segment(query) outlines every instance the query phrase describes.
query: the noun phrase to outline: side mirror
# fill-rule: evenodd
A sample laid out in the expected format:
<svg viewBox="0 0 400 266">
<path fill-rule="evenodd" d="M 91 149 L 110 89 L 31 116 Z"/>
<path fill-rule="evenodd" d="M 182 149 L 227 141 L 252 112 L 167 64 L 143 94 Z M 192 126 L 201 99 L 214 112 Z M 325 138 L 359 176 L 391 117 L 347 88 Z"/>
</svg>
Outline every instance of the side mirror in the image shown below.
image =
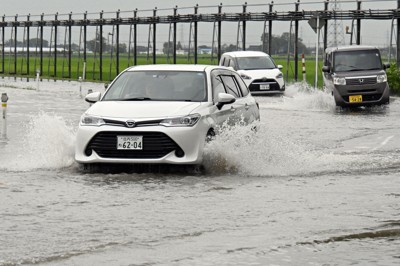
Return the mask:
<svg viewBox="0 0 400 266">
<path fill-rule="evenodd" d="M 89 94 L 85 97 L 85 101 L 89 102 L 90 103 L 94 103 L 100 100 L 101 96 L 101 93 L 99 92 L 94 92 Z"/>
<path fill-rule="evenodd" d="M 327 73 L 329 73 L 331 70 L 330 66 L 323 66 L 322 68 L 322 72 Z"/>
<path fill-rule="evenodd" d="M 389 63 L 385 63 L 384 65 L 383 63 L 383 69 L 385 70 L 390 68 L 390 64 Z"/>
<path fill-rule="evenodd" d="M 279 70 L 283 69 L 283 66 L 281 65 L 277 65 L 277 67 Z"/>
<path fill-rule="evenodd" d="M 233 95 L 225 93 L 219 93 L 217 99 L 217 103 L 216 105 L 219 110 L 226 104 L 231 104 L 235 102 L 236 100 L 236 99 Z"/>
</svg>

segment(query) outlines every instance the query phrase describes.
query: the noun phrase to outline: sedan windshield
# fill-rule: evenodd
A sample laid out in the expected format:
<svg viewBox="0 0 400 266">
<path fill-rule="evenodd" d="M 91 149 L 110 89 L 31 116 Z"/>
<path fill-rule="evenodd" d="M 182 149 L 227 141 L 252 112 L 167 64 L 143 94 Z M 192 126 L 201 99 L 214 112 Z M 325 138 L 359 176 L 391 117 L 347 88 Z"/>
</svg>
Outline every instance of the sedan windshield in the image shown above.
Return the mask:
<svg viewBox="0 0 400 266">
<path fill-rule="evenodd" d="M 237 57 L 238 69 L 243 70 L 264 69 L 272 69 L 276 68 L 276 66 L 272 59 L 268 56 L 263 56 L 259 57 L 256 56 L 252 57 Z"/>
<path fill-rule="evenodd" d="M 382 69 L 382 66 L 379 52 L 376 50 L 358 50 L 356 51 L 344 51 L 336 52 L 334 56 L 334 70 L 337 72 L 355 71 L 366 70 L 378 70 Z"/>
<path fill-rule="evenodd" d="M 126 71 L 120 75 L 107 91 L 103 99 L 106 101 L 114 101 L 118 100 L 123 101 L 191 101 L 198 102 L 205 101 L 207 96 L 206 91 L 205 74 L 202 72 L 176 71 Z"/>
</svg>

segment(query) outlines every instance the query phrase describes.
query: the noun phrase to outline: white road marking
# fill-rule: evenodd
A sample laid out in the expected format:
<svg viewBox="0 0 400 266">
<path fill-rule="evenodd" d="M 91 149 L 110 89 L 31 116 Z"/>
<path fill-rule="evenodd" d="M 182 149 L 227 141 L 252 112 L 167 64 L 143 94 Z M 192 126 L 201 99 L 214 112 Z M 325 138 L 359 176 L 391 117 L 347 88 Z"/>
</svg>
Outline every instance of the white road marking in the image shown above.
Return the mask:
<svg viewBox="0 0 400 266">
<path fill-rule="evenodd" d="M 379 145 L 369 151 L 375 151 L 380 148 L 386 145 L 394 136 L 394 135 L 387 137 L 384 141 L 379 144 Z"/>
</svg>

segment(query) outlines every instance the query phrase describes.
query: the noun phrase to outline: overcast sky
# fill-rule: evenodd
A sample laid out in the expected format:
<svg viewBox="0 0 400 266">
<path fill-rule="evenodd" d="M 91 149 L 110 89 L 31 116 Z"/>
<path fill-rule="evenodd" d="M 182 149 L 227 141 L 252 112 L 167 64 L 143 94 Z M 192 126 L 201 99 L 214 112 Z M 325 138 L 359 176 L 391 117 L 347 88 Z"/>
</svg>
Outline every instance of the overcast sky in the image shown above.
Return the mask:
<svg viewBox="0 0 400 266">
<path fill-rule="evenodd" d="M 7 16 L 7 20 L 12 20 L 11 16 L 19 15 L 19 17 L 29 14 L 38 15 L 42 13 L 51 15 L 56 13 L 65 14 L 70 12 L 77 13 L 84 13 L 86 10 L 92 18 L 97 18 L 100 11 L 111 12 L 105 15 L 113 17 L 115 11 L 119 10 L 124 11 L 131 11 L 135 9 L 142 10 L 138 15 L 147 16 L 151 14 L 150 10 L 157 6 L 160 15 L 172 14 L 172 8 L 177 5 L 179 14 L 188 14 L 193 13 L 192 7 L 199 3 L 200 8 L 198 13 L 216 13 L 218 4 L 223 3 L 223 12 L 241 12 L 241 5 L 247 2 L 249 12 L 258 12 L 267 11 L 270 1 L 260 0 L 222 0 L 218 1 L 208 0 L 1 0 L 1 12 Z M 388 44 L 390 35 L 391 21 L 378 21 L 363 21 L 362 26 L 362 43 L 380 46 Z M 362 9 L 393 9 L 397 7 L 397 0 L 363 0 Z M 249 44 L 258 44 L 263 30 L 263 23 L 249 22 L 247 39 Z M 315 44 L 315 34 L 305 20 L 300 23 L 300 36 L 308 46 Z M 223 41 L 227 43 L 236 43 L 237 37 L 237 24 L 225 23 L 223 26 Z M 300 10 L 322 10 L 324 5 L 322 0 L 300 0 Z M 294 10 L 294 4 L 295 0 L 275 0 L 274 10 L 279 11 L 285 11 Z M 199 25 L 199 39 L 207 43 L 212 37 L 212 25 Z M 274 22 L 273 34 L 279 34 L 290 31 L 290 22 Z M 179 28 L 178 37 L 184 42 L 189 40 L 188 26 L 184 25 Z M 341 9 L 345 10 L 350 9 L 356 9 L 356 5 L 355 1 L 345 0 L 339 1 Z M 168 41 L 168 26 L 163 25 L 158 31 L 160 41 Z M 148 42 L 145 39 L 148 29 L 143 26 L 137 31 L 141 34 L 143 43 Z M 350 20 L 341 22 L 343 28 L 352 24 Z M 349 43 L 349 35 L 344 35 L 345 41 Z M 131 13 L 121 13 L 121 16 L 126 17 Z M 39 19 L 33 15 L 32 20 Z"/>
</svg>

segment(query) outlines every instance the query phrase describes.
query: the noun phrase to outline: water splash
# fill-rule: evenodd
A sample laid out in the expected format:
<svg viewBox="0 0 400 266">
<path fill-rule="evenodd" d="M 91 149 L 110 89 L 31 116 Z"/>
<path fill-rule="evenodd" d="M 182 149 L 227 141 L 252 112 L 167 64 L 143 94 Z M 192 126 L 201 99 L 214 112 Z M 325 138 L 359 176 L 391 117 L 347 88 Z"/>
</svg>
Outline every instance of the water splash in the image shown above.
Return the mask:
<svg viewBox="0 0 400 266">
<path fill-rule="evenodd" d="M 278 132 L 269 128 L 263 123 L 258 123 L 256 132 L 253 124 L 245 126 L 241 125 L 234 126 L 227 128 L 217 135 L 216 139 L 206 146 L 204 163 L 206 171 L 214 174 L 223 173 L 239 173 L 244 175 L 261 176 L 282 176 L 296 174 L 309 171 L 309 165 L 316 160 L 315 155 L 299 144 L 294 142 L 290 139 Z"/>
<path fill-rule="evenodd" d="M 282 108 L 293 110 L 303 110 L 326 111 L 331 111 L 337 109 L 332 95 L 325 91 L 312 87 L 308 84 L 304 83 L 295 83 L 288 86 L 286 90 L 284 95 Z"/>
<path fill-rule="evenodd" d="M 73 158 L 74 150 L 75 133 L 72 126 L 67 124 L 63 117 L 53 114 L 41 112 L 37 115 L 31 117 L 29 123 L 24 128 L 23 141 L 17 143 L 13 142 L 9 143 L 5 148 L 5 153 L 13 156 L 6 156 L 5 161 L 2 167 L 6 167 L 7 170 L 14 171 L 27 171 L 35 169 L 56 169 L 71 166 L 74 162 Z"/>
</svg>

